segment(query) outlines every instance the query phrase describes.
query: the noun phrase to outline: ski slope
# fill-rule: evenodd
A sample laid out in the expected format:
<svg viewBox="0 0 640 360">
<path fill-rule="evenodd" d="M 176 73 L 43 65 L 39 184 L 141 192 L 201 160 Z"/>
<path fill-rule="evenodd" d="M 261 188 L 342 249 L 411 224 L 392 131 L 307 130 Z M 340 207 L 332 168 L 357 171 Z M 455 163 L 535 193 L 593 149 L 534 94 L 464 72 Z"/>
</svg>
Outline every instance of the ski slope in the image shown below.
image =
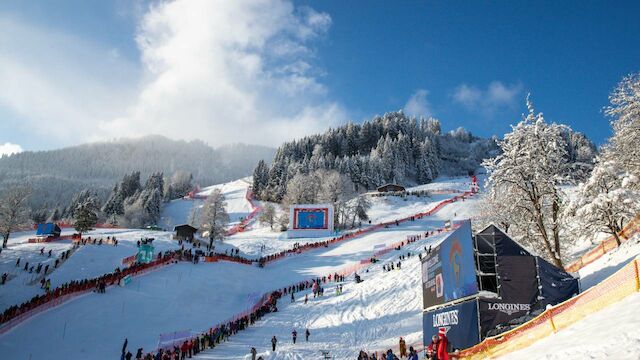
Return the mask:
<svg viewBox="0 0 640 360">
<path fill-rule="evenodd" d="M 219 184 L 204 188 L 196 195 L 201 196 L 208 196 L 216 189 L 220 190 L 224 196 L 227 204 L 226 208 L 230 218 L 230 227 L 236 224 L 253 210 L 250 203 L 245 200 L 247 190 L 251 184 L 251 178 L 249 177 L 227 183 Z M 194 223 L 192 224 L 197 225 L 200 213 L 204 205 L 204 199 L 177 199 L 171 201 L 163 207 L 158 225 L 166 230 L 171 231 L 175 225 Z"/>
<path fill-rule="evenodd" d="M 361 259 L 368 258 L 379 248 L 437 227 L 457 213 L 461 219 L 467 208 L 477 203 L 477 199 L 457 202 L 447 206 L 435 216 L 395 226 L 326 248 L 321 248 L 275 262 L 263 269 L 227 262 L 197 264 L 182 263 L 165 267 L 134 279 L 127 287 L 110 287 L 105 294 L 89 293 L 32 318 L 0 337 L 0 352 L 16 359 L 56 359 L 71 358 L 112 359 L 118 356 L 125 337 L 129 339 L 130 348 L 154 349 L 160 333 L 184 330 L 201 331 L 250 307 L 260 294 L 303 280 L 332 273 L 358 263 Z M 418 340 L 421 327 L 418 260 L 414 256 L 398 273 L 380 273 L 381 264 L 372 266 L 369 274 L 362 274 L 366 282 L 357 285 L 346 282 L 342 296 L 330 296 L 331 288 L 322 300 L 313 301 L 314 313 L 281 300 L 282 313 L 264 318 L 264 323 L 236 335 L 231 343 L 243 341 L 253 346 L 265 343 L 261 334 L 272 333 L 268 326 L 280 326 L 286 335 L 295 326 L 310 326 L 318 343 L 302 352 L 309 355 L 321 347 L 344 350 L 344 355 L 362 345 L 376 347 L 397 343 L 397 337 L 411 334 L 410 341 Z M 122 230 L 117 236 L 121 244 L 116 249 L 105 245 L 82 248 L 52 275 L 52 281 L 62 282 L 77 276 L 90 276 L 110 267 L 123 255 L 128 256 L 128 244 L 143 236 L 155 236 L 162 249 L 174 248 L 178 245 L 170 240 L 170 233 L 141 230 Z M 249 254 L 256 254 L 261 244 L 279 242 L 273 249 L 288 248 L 301 239 L 290 240 L 255 223 L 249 231 L 230 237 L 227 246 L 237 246 Z M 250 209 L 244 197 L 247 182 L 221 187 L 224 194 L 235 193 L 236 197 L 229 196 L 227 201 L 235 207 L 236 215 Z M 241 358 L 250 348 L 221 346 L 215 349 L 228 358 Z M 423 211 L 431 207 L 437 199 L 421 198 Z M 356 331 L 355 335 L 336 340 L 335 336 L 349 329 Z M 430 239 L 413 245 L 416 249 L 438 239 Z M 368 324 L 378 324 L 375 331 L 367 331 Z M 94 236 L 107 236 L 107 230 L 98 231 Z M 255 331 L 259 335 L 241 340 Z M 334 315 L 324 318 L 331 308 Z M 290 312 L 290 319 L 279 316 Z M 398 255 L 391 251 L 388 260 Z M 403 210 L 397 210 L 394 216 L 403 214 Z M 32 339 L 40 339 L 35 347 Z"/>
<path fill-rule="evenodd" d="M 587 317 L 579 322 L 522 350 L 500 357 L 501 360 L 532 359 L 558 360 L 571 359 L 625 359 L 634 360 L 639 358 L 640 350 L 640 310 L 640 294 L 636 293 L 623 300 Z"/>
</svg>

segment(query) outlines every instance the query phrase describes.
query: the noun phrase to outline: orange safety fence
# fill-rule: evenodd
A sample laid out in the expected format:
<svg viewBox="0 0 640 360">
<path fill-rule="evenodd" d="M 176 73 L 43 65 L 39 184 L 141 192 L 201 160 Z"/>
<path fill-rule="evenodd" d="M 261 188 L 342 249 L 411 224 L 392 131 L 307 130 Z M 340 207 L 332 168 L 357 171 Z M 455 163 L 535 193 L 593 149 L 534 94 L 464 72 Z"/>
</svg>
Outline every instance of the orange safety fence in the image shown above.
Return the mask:
<svg viewBox="0 0 640 360">
<path fill-rule="evenodd" d="M 290 255 L 302 253 L 304 251 L 308 251 L 316 249 L 320 247 L 326 247 L 331 244 L 353 239 L 384 228 L 402 223 L 419 219 L 425 216 L 430 216 L 437 212 L 445 206 L 459 200 L 465 201 L 465 198 L 475 195 L 470 190 L 461 194 L 440 202 L 435 205 L 432 209 L 402 218 L 397 220 L 384 222 L 372 225 L 363 229 L 341 235 L 341 236 L 329 240 L 303 244 L 296 248 L 282 251 L 278 253 L 270 254 L 257 260 L 264 265 L 284 258 Z"/>
<path fill-rule="evenodd" d="M 108 287 L 117 284 L 120 279 L 127 275 L 136 276 L 140 276 L 176 261 L 176 253 L 167 252 L 165 257 L 155 259 L 149 263 L 123 269 L 119 272 L 113 272 L 89 279 L 75 281 L 76 284 L 72 286 L 64 284 L 42 295 L 37 295 L 31 300 L 33 305 L 28 302 L 21 305 L 23 309 L 18 308 L 10 314 L 0 313 L 1 318 L 0 327 L 0 335 L 5 333 L 26 320 L 38 314 L 51 308 L 56 307 L 68 301 L 77 297 L 93 291 L 96 287 L 99 281 L 104 281 Z"/>
<path fill-rule="evenodd" d="M 243 231 L 248 224 L 254 220 L 261 210 L 262 210 L 260 206 L 256 204 L 253 198 L 252 187 L 248 187 L 245 195 L 245 199 L 251 204 L 252 210 L 244 219 L 242 219 L 240 223 L 234 226 L 227 231 L 226 236 L 230 236 Z"/>
<path fill-rule="evenodd" d="M 574 262 L 565 267 L 565 270 L 571 272 L 576 272 L 595 261 L 618 246 L 614 236 L 611 236 L 604 240 L 596 247 L 587 252 Z M 640 215 L 638 215 L 627 224 L 619 234 L 620 241 L 623 243 L 640 231 Z"/>
<path fill-rule="evenodd" d="M 571 325 L 587 316 L 623 299 L 629 295 L 640 291 L 639 261 L 635 259 L 603 281 L 582 293 L 562 303 L 548 309 L 535 318 L 511 330 L 496 336 L 487 338 L 480 343 L 460 353 L 460 359 L 484 359 L 498 357 L 527 347 L 535 342 Z"/>
</svg>

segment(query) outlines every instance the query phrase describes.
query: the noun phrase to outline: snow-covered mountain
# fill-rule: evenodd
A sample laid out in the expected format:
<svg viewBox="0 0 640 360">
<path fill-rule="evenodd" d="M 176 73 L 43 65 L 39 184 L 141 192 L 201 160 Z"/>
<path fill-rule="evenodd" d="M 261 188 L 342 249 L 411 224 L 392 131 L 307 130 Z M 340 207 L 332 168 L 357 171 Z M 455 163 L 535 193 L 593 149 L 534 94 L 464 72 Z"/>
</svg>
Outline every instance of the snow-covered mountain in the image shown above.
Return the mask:
<svg viewBox="0 0 640 360">
<path fill-rule="evenodd" d="M 159 136 L 145 136 L 147 137 L 92 143 L 55 150 L 41 151 L 27 151 L 9 156 L 0 157 L 0 191 L 13 183 L 30 184 L 33 189 L 29 202 L 34 208 L 66 206 L 75 193 L 86 188 L 90 188 L 105 198 L 118 180 L 124 175 L 139 170 L 143 179 L 155 172 L 163 172 L 168 178 L 179 169 L 193 174 L 195 183 L 206 185 L 224 182 L 250 175 L 257 162 L 262 159 L 270 161 L 275 153 L 275 149 L 262 146 L 238 144 L 214 148 L 201 141 L 178 141 Z"/>
</svg>

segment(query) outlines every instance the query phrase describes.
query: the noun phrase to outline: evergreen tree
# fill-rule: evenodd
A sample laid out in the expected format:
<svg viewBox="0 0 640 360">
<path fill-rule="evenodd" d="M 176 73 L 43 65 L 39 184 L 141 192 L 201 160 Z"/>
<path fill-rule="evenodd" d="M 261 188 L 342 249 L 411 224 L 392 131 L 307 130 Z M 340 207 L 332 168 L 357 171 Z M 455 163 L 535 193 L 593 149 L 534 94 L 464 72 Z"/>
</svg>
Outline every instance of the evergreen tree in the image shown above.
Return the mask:
<svg viewBox="0 0 640 360">
<path fill-rule="evenodd" d="M 147 180 L 144 188 L 150 190 L 157 190 L 161 197 L 162 198 L 163 197 L 164 187 L 164 178 L 162 173 L 161 172 L 157 172 L 150 175 Z"/>
<path fill-rule="evenodd" d="M 141 190 L 140 175 L 140 171 L 135 171 L 130 174 L 124 176 L 120 188 L 122 193 L 122 197 L 125 199 L 132 196 L 137 192 Z"/>
<path fill-rule="evenodd" d="M 118 184 L 116 184 L 110 196 L 103 206 L 101 210 L 106 216 L 112 218 L 116 216 L 123 215 L 124 213 L 124 195 L 120 188 Z"/>
<path fill-rule="evenodd" d="M 73 211 L 74 215 L 74 226 L 75 230 L 81 234 L 92 229 L 97 223 L 98 219 L 96 202 L 91 198 L 86 198 L 77 204 Z"/>
<path fill-rule="evenodd" d="M 267 164 L 266 164 L 264 160 L 260 160 L 253 173 L 253 181 L 252 188 L 253 192 L 256 197 L 260 197 L 263 192 L 266 188 L 268 184 L 269 180 L 269 168 Z"/>
<path fill-rule="evenodd" d="M 46 209 L 32 209 L 31 212 L 30 217 L 34 224 L 38 224 L 45 223 L 47 219 L 47 213 Z"/>
<path fill-rule="evenodd" d="M 150 188 L 145 190 L 141 193 L 142 205 L 146 215 L 147 223 L 150 225 L 156 225 L 160 217 L 161 208 L 162 204 L 162 196 L 160 190 L 157 188 Z"/>
<path fill-rule="evenodd" d="M 61 220 L 61 212 L 59 208 L 57 206 L 53 211 L 49 218 L 48 217 L 48 222 L 52 222 L 55 223 Z"/>
</svg>

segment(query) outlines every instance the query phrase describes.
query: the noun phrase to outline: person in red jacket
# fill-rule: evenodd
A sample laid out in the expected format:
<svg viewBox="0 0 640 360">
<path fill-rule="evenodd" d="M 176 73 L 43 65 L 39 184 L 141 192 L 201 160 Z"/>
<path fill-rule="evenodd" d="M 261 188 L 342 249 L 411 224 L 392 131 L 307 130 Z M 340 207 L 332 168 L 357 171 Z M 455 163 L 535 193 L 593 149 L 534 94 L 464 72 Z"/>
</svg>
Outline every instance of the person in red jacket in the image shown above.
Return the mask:
<svg viewBox="0 0 640 360">
<path fill-rule="evenodd" d="M 433 360 L 437 359 L 437 352 L 438 336 L 434 335 L 431 342 L 428 346 L 426 350 L 427 359 Z"/>
<path fill-rule="evenodd" d="M 444 328 L 440 328 L 438 338 L 439 336 L 437 347 L 437 352 L 436 350 L 438 360 L 449 360 L 450 358 L 448 352 L 448 340 L 446 336 L 446 332 Z"/>
<path fill-rule="evenodd" d="M 180 349 L 181 351 L 181 360 L 183 360 L 186 358 L 189 348 L 187 341 L 184 341 Z"/>
</svg>

